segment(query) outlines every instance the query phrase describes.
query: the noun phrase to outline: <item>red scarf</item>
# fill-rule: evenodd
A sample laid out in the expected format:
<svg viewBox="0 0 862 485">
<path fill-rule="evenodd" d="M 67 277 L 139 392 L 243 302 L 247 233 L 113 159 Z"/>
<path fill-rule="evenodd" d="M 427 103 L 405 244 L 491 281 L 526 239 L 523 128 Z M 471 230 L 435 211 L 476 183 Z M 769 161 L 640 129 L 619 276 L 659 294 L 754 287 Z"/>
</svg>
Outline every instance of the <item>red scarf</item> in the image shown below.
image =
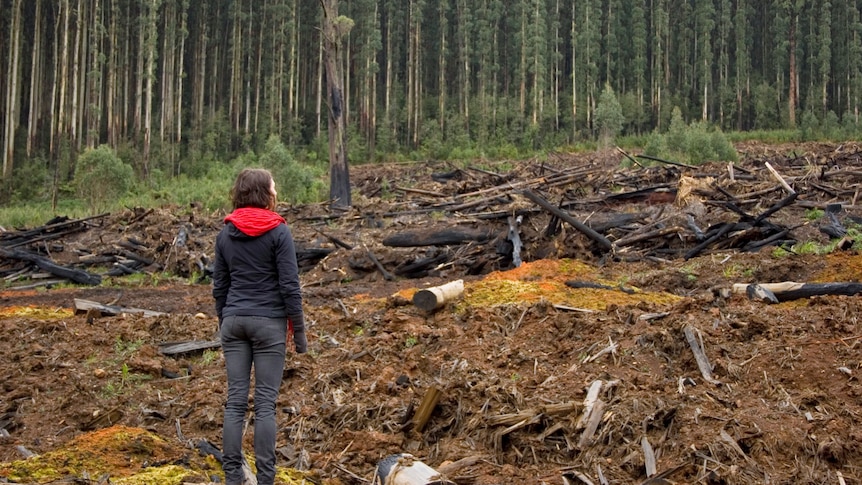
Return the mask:
<svg viewBox="0 0 862 485">
<path fill-rule="evenodd" d="M 240 231 L 249 236 L 255 237 L 263 234 L 285 222 L 284 218 L 275 212 L 266 209 L 251 207 L 243 207 L 235 210 L 223 219 L 225 223 L 230 222 L 234 224 Z"/>
</svg>

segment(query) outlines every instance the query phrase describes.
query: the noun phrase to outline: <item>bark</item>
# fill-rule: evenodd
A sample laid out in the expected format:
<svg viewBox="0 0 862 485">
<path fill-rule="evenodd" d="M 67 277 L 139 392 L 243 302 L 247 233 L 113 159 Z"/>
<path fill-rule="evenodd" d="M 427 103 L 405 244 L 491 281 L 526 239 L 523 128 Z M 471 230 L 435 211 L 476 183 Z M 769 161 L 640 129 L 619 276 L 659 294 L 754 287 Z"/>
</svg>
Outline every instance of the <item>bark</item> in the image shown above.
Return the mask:
<svg viewBox="0 0 862 485">
<path fill-rule="evenodd" d="M 343 89 L 343 73 L 339 58 L 342 37 L 349 29 L 351 21 L 338 15 L 338 0 L 320 0 L 323 8 L 323 26 L 322 33 L 323 37 L 327 91 L 329 154 L 330 164 L 330 199 L 334 208 L 340 210 L 348 209 L 351 205 L 349 170 L 346 150 L 347 144 L 347 135 Z"/>
<path fill-rule="evenodd" d="M 789 30 L 789 81 L 788 108 L 789 122 L 791 127 L 795 127 L 796 123 L 797 90 L 796 57 L 796 33 L 798 17 L 795 12 L 791 12 L 791 16 Z"/>
<path fill-rule="evenodd" d="M 36 0 L 33 49 L 31 69 L 28 132 L 26 152 L 28 157 L 32 156 L 40 123 L 42 112 L 42 74 L 44 58 L 43 51 L 42 10 L 42 0 Z"/>
<path fill-rule="evenodd" d="M 5 127 L 3 150 L 2 178 L 7 179 L 11 177 L 13 165 L 14 145 L 15 132 L 18 125 L 18 107 L 19 103 L 18 88 L 20 77 L 19 65 L 20 61 L 22 8 L 22 0 L 13 0 L 12 24 L 10 34 L 10 50 L 7 79 L 7 88 L 4 118 L 6 118 Z"/>
</svg>

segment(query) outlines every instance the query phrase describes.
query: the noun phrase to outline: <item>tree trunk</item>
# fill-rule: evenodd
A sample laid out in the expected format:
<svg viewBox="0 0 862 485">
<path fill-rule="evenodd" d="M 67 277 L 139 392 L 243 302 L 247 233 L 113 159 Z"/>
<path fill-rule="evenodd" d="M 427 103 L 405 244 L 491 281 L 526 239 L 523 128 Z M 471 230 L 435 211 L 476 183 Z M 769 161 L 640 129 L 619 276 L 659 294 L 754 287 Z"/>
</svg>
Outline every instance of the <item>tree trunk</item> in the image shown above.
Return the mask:
<svg viewBox="0 0 862 485">
<path fill-rule="evenodd" d="M 37 0 L 35 10 L 34 40 L 31 67 L 29 110 L 26 153 L 28 157 L 32 156 L 42 116 L 42 75 L 44 58 L 43 51 L 42 10 L 42 0 Z"/>
<path fill-rule="evenodd" d="M 347 133 L 344 115 L 343 77 L 342 68 L 339 58 L 341 39 L 349 30 L 352 24 L 350 20 L 338 15 L 338 0 L 320 0 L 323 10 L 323 34 L 327 92 L 329 153 L 330 165 L 330 198 L 334 209 L 345 210 L 351 207 L 351 201 L 349 171 L 346 149 L 347 141 Z"/>
<path fill-rule="evenodd" d="M 87 148 L 94 148 L 99 142 L 100 137 L 101 115 L 102 111 L 100 102 L 102 83 L 101 77 L 102 67 L 101 55 L 102 21 L 100 14 L 100 0 L 95 0 L 91 16 L 92 21 L 89 44 L 90 65 L 87 77 L 86 109 L 85 116 L 87 121 L 86 144 Z"/>
<path fill-rule="evenodd" d="M 797 98 L 796 94 L 797 88 L 796 61 L 796 33 L 798 17 L 795 12 L 791 11 L 789 31 L 789 79 L 788 108 L 789 122 L 791 127 L 796 127 L 796 114 Z"/>
<path fill-rule="evenodd" d="M 12 23 L 10 34 L 10 50 L 7 80 L 7 90 L 4 116 L 6 118 L 3 149 L 3 162 L 2 179 L 9 179 L 12 175 L 15 134 L 18 123 L 18 116 L 17 111 L 19 104 L 18 88 L 20 72 L 19 70 L 20 56 L 22 12 L 21 13 L 22 0 L 15 0 L 13 4 Z"/>
</svg>

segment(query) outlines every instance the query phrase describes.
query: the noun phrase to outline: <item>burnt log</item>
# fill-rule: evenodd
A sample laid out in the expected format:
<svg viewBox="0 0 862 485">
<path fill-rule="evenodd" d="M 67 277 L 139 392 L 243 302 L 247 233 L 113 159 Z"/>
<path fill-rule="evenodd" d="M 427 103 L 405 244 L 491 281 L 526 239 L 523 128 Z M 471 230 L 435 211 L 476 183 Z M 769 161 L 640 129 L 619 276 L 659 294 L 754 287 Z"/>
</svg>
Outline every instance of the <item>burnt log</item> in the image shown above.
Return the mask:
<svg viewBox="0 0 862 485">
<path fill-rule="evenodd" d="M 63 217 L 54 218 L 45 225 L 25 231 L 16 231 L 4 232 L 0 234 L 0 246 L 8 248 L 12 248 L 40 241 L 58 238 L 68 234 L 78 232 L 86 229 L 85 222 L 91 220 L 107 217 L 108 213 L 73 220 Z"/>
<path fill-rule="evenodd" d="M 613 244 L 604 236 L 574 218 L 566 212 L 554 206 L 540 196 L 529 190 L 525 190 L 521 193 L 526 197 L 531 200 L 562 220 L 570 224 L 607 251 L 613 250 Z"/>
<path fill-rule="evenodd" d="M 394 247 L 413 247 L 459 245 L 468 242 L 476 242 L 483 243 L 488 241 L 494 237 L 495 233 L 489 230 L 483 229 L 452 227 L 434 231 L 408 231 L 392 235 L 384 239 L 381 243 L 385 246 Z"/>
<path fill-rule="evenodd" d="M 427 276 L 430 271 L 449 260 L 450 256 L 444 252 L 438 253 L 403 264 L 395 268 L 394 272 L 396 275 L 408 278 L 419 278 Z"/>
<path fill-rule="evenodd" d="M 0 248 L 0 256 L 5 258 L 25 261 L 33 263 L 43 270 L 55 275 L 72 281 L 81 284 L 93 286 L 99 285 L 102 279 L 101 276 L 93 274 L 83 271 L 58 265 L 47 259 L 38 255 L 19 250 L 9 250 Z"/>
<path fill-rule="evenodd" d="M 780 302 L 806 298 L 814 296 L 835 295 L 853 296 L 862 293 L 862 283 L 848 282 L 812 283 L 783 282 L 779 283 L 762 283 L 755 285 L 772 293 L 776 298 Z M 747 284 L 733 284 L 733 293 L 748 293 L 751 285 Z"/>
</svg>

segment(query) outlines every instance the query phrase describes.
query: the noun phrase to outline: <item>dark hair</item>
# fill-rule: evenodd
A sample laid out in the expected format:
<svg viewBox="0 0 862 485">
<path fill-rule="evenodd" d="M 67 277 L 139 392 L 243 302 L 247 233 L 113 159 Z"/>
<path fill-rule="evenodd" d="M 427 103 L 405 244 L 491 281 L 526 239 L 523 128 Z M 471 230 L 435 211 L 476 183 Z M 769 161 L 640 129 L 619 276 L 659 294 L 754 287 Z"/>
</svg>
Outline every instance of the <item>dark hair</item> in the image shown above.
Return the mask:
<svg viewBox="0 0 862 485">
<path fill-rule="evenodd" d="M 271 184 L 273 179 L 271 174 L 268 170 L 262 169 L 243 169 L 238 175 L 234 185 L 231 190 L 230 195 L 234 209 L 248 207 L 252 207 L 268 209 L 275 209 L 276 201 L 270 190 Z"/>
</svg>

